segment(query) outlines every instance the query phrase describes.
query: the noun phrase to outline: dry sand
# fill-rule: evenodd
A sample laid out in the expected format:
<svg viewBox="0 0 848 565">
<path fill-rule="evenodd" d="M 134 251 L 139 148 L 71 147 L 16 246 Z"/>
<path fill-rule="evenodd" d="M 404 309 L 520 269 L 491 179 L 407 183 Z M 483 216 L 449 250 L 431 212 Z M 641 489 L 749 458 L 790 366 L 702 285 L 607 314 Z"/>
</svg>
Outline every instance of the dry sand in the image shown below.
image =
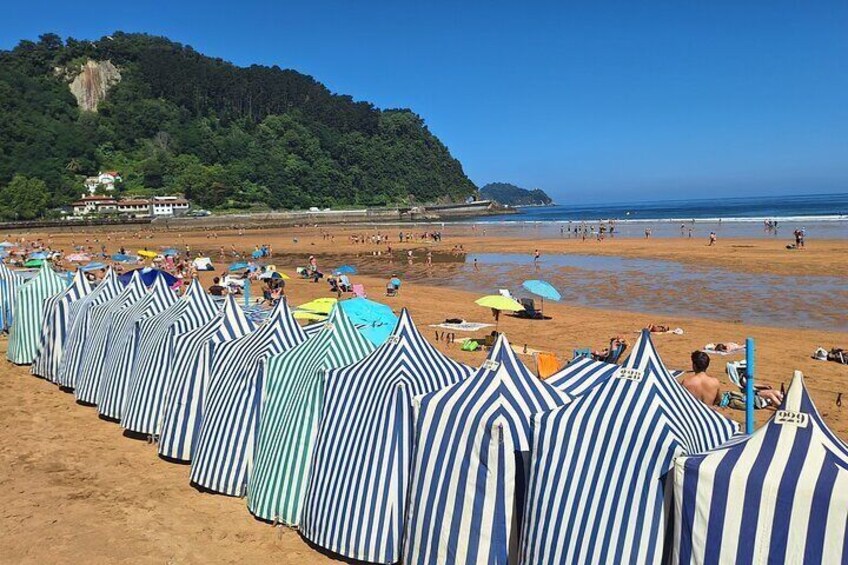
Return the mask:
<svg viewBox="0 0 848 565">
<path fill-rule="evenodd" d="M 328 558 L 307 545 L 295 532 L 252 519 L 243 500 L 200 493 L 188 485 L 188 468 L 158 459 L 153 445 L 123 436 L 118 425 L 98 419 L 95 410 L 74 404 L 74 397 L 29 374 L 28 368 L 6 365 L 0 372 L 0 425 L 7 431 L 0 452 L 0 490 L 4 498 L 0 514 L 0 562 L 143 562 L 147 563 L 228 562 L 324 563 Z M 548 303 L 545 310 L 552 320 L 531 321 L 502 316 L 500 327 L 515 344 L 554 352 L 566 359 L 576 347 L 602 347 L 613 334 L 636 337 L 635 331 L 653 320 L 685 328 L 685 335 L 657 335 L 653 337 L 667 367 L 687 369 L 690 352 L 711 341 L 742 341 L 747 335 L 757 339 L 759 379 L 775 386 L 789 382 L 793 369 L 800 369 L 825 420 L 841 438 L 848 439 L 848 406 L 836 407 L 836 394 L 848 391 L 848 367 L 809 358 L 815 346 L 848 345 L 847 333 L 753 326 L 713 320 L 661 317 L 647 313 L 613 312 Z M 813 242 L 805 252 L 787 252 L 770 240 L 723 240 L 718 250 L 683 240 L 621 240 L 597 242 L 522 239 L 518 234 L 476 234 L 448 225 L 448 238 L 434 249 L 448 249 L 461 242 L 466 250 L 531 252 L 537 246 L 545 252 L 585 252 L 702 262 L 751 271 L 751 264 L 766 272 L 848 276 L 845 269 L 846 242 Z M 370 253 L 371 246 L 355 246 L 347 242 L 348 231 L 366 232 L 365 228 L 338 230 L 335 242 L 323 240 L 319 229 L 296 229 L 224 234 L 209 240 L 204 233 L 156 233 L 152 239 L 137 241 L 126 233 L 113 233 L 108 245 L 113 253 L 123 236 L 128 249 L 189 244 L 195 249 L 216 250 L 220 245 L 251 249 L 255 243 L 272 242 L 275 253 L 347 254 Z M 395 308 L 408 307 L 420 329 L 433 342 L 434 330 L 428 326 L 450 317 L 489 322 L 489 312 L 473 304 L 477 294 L 415 282 L 403 285 L 400 297 L 384 299 Z M 326 294 L 326 286 L 293 279 L 286 288 L 292 305 Z M 439 342 L 436 346 L 460 361 L 479 365 L 485 354 L 463 352 Z M 379 299 L 386 278 L 359 277 L 374 298 Z M 72 238 L 80 245 L 86 236 L 54 235 L 54 247 L 69 246 Z M 723 379 L 724 362 L 741 356 L 713 357 L 713 373 Z M 398 228 L 378 228 L 396 241 Z M 758 423 L 763 423 L 770 413 L 758 411 Z M 740 412 L 724 411 L 741 422 Z"/>
</svg>

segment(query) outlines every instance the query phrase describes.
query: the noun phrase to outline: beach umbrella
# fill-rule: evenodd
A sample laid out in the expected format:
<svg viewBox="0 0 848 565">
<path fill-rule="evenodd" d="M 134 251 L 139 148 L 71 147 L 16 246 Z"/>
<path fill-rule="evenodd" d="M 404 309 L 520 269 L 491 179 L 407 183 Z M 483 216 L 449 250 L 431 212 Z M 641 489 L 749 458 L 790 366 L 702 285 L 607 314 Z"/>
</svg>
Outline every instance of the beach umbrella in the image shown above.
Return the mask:
<svg viewBox="0 0 848 565">
<path fill-rule="evenodd" d="M 328 298 L 319 298 L 300 305 L 297 309 L 301 311 L 307 311 L 320 314 L 328 315 L 338 301 L 336 298 L 326 297 Z"/>
<path fill-rule="evenodd" d="M 235 271 L 244 270 L 249 268 L 248 264 L 244 262 L 237 262 L 232 264 L 228 267 L 229 272 L 230 271 Z"/>
<path fill-rule="evenodd" d="M 316 312 L 296 310 L 292 313 L 295 319 L 311 321 L 323 321 L 327 319 L 328 315 Z"/>
<path fill-rule="evenodd" d="M 78 267 L 80 271 L 88 271 L 101 269 L 105 269 L 106 267 L 105 263 L 95 262 L 91 262 L 86 265 Z"/>
<path fill-rule="evenodd" d="M 158 276 L 161 276 L 165 278 L 166 287 L 172 287 L 178 280 L 176 277 L 167 272 L 149 267 L 143 267 L 143 268 L 132 270 L 125 273 L 119 277 L 120 281 L 125 284 L 128 284 L 131 280 L 134 272 L 138 271 L 141 277 L 142 281 L 146 286 L 151 286 Z"/>
<path fill-rule="evenodd" d="M 24 263 L 24 267 L 41 267 L 44 262 L 44 259 L 29 259 Z"/>
<path fill-rule="evenodd" d="M 291 278 L 287 275 L 283 274 L 276 271 L 267 271 L 260 274 L 257 278 L 261 280 L 269 279 L 288 280 Z"/>
<path fill-rule="evenodd" d="M 48 258 L 48 254 L 47 253 L 42 251 L 38 251 L 31 254 L 30 254 L 29 258 L 32 259 L 44 259 Z"/>
<path fill-rule="evenodd" d="M 114 261 L 121 262 L 131 262 L 135 260 L 134 258 L 128 255 L 119 253 L 115 253 L 111 257 Z"/>
<path fill-rule="evenodd" d="M 88 261 L 92 258 L 88 254 L 84 253 L 73 253 L 66 257 L 67 260 L 73 262 L 83 262 Z"/>
<path fill-rule="evenodd" d="M 8 241 L 2 241 L 4 242 L 0 242 L 0 247 L 16 247 L 16 244 Z"/>
<path fill-rule="evenodd" d="M 336 273 L 343 274 L 357 274 L 357 268 L 351 265 L 343 265 L 336 269 Z"/>
<path fill-rule="evenodd" d="M 162 255 L 166 257 L 170 257 L 179 256 L 179 251 L 174 248 L 168 248 L 168 249 L 163 250 Z"/>
<path fill-rule="evenodd" d="M 524 310 L 524 307 L 514 299 L 500 295 L 487 295 L 475 301 L 476 304 L 485 307 L 492 308 L 496 323 L 496 330 L 497 332 L 499 321 L 499 315 L 496 315 L 501 311 L 507 311 L 516 312 Z"/>
<path fill-rule="evenodd" d="M 136 253 L 140 256 L 147 258 L 154 258 L 158 256 L 158 253 L 153 251 L 145 250 L 140 250 Z"/>
<path fill-rule="evenodd" d="M 524 289 L 540 297 L 541 299 L 541 310 L 543 311 L 545 299 L 556 301 L 560 301 L 562 297 L 558 290 L 544 280 L 527 280 L 522 283 Z"/>
<path fill-rule="evenodd" d="M 262 251 L 260 250 L 256 250 L 252 252 L 252 257 L 255 259 L 261 258 L 263 255 Z"/>
</svg>

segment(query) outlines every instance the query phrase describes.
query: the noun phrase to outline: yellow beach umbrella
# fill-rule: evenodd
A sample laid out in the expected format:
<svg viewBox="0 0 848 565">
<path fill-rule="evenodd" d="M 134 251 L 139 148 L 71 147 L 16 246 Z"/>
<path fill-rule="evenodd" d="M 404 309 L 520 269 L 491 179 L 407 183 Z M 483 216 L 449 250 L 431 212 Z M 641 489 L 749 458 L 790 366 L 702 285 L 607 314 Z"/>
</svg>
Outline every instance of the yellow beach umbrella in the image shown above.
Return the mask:
<svg viewBox="0 0 848 565">
<path fill-rule="evenodd" d="M 297 309 L 299 311 L 307 311 L 313 313 L 328 315 L 337 302 L 336 298 L 325 297 L 327 298 L 319 298 L 300 305 Z"/>
<path fill-rule="evenodd" d="M 136 253 L 140 256 L 148 258 L 154 258 L 159 254 L 153 251 L 145 250 L 140 250 Z"/>
<path fill-rule="evenodd" d="M 487 295 L 475 301 L 475 303 L 481 306 L 497 310 L 516 312 L 524 310 L 524 308 L 520 303 L 513 299 L 500 295 Z"/>
</svg>

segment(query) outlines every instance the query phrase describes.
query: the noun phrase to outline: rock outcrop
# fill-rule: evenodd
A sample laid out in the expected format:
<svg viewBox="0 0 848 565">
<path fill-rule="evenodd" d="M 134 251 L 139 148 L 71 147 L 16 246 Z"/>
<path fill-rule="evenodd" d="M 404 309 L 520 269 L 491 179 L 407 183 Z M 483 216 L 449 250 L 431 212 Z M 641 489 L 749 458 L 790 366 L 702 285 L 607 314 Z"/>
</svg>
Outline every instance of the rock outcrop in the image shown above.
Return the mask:
<svg viewBox="0 0 848 565">
<path fill-rule="evenodd" d="M 81 65 L 79 74 L 76 75 L 70 83 L 70 89 L 77 101 L 79 107 L 85 111 L 96 112 L 98 105 L 106 96 L 110 88 L 121 80 L 121 75 L 119 71 L 109 60 L 103 61 L 88 60 L 85 64 Z"/>
</svg>

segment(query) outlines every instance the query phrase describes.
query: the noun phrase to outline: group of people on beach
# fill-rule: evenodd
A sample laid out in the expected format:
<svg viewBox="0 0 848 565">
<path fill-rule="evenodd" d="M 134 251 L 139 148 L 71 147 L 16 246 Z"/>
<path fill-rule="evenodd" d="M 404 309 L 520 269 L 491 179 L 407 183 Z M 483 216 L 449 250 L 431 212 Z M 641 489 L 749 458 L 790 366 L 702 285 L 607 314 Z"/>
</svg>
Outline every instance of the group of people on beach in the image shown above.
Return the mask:
<svg viewBox="0 0 848 565">
<path fill-rule="evenodd" d="M 596 227 L 593 223 L 581 222 L 574 226 L 570 220 L 566 225 L 560 225 L 560 233 L 561 237 L 567 236 L 570 240 L 572 236 L 581 238 L 584 242 L 588 238 L 593 238 L 599 241 L 603 241 L 607 235 L 614 238 L 615 232 L 615 220 L 599 220 Z"/>
</svg>

